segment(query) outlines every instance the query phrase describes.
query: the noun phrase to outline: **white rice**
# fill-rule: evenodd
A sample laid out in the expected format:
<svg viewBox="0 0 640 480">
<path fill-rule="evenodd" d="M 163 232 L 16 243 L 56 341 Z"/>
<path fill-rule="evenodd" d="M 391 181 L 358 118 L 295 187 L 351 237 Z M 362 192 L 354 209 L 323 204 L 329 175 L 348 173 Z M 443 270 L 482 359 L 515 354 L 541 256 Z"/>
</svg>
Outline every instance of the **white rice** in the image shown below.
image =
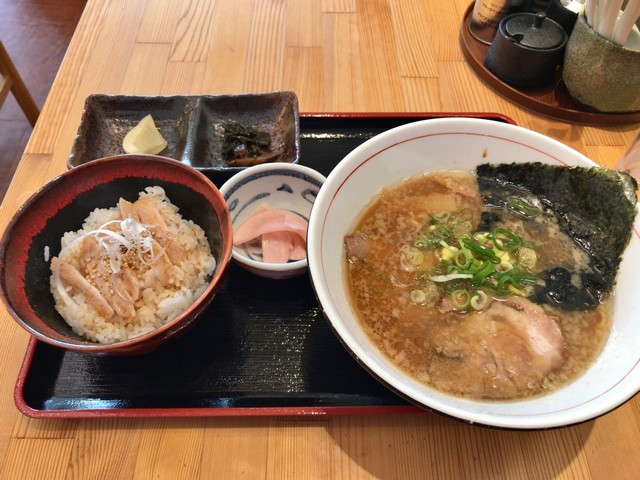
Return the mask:
<svg viewBox="0 0 640 480">
<path fill-rule="evenodd" d="M 139 297 L 135 304 L 135 317 L 125 318 L 115 315 L 107 320 L 99 314 L 85 298 L 84 294 L 66 286 L 65 290 L 72 300 L 71 305 L 64 301 L 57 289 L 54 274 L 50 280 L 51 291 L 54 297 L 56 309 L 77 334 L 96 342 L 107 344 L 132 338 L 156 329 L 174 318 L 190 306 L 206 289 L 216 266 L 216 261 L 210 250 L 209 243 L 202 228 L 190 220 L 183 219 L 176 206 L 172 204 L 161 187 L 147 187 L 140 197 L 149 197 L 159 209 L 163 217 L 170 235 L 185 250 L 185 257 L 179 265 L 171 265 L 168 283 L 162 284 L 155 275 L 147 275 L 141 288 Z M 109 221 L 119 218 L 119 209 L 114 207 L 109 209 L 96 209 L 86 218 L 80 230 L 65 233 L 61 240 L 61 247 L 64 248 L 86 233 L 97 229 Z"/>
</svg>

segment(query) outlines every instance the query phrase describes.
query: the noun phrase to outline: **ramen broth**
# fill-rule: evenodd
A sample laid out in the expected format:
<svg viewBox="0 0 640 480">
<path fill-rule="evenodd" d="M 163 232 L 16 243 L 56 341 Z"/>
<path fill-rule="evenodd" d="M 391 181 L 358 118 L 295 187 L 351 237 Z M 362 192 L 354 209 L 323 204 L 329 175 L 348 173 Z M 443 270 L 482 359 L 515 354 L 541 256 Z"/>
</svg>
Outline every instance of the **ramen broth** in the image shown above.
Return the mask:
<svg viewBox="0 0 640 480">
<path fill-rule="evenodd" d="M 447 393 L 474 399 L 517 399 L 539 395 L 557 389 L 578 376 L 591 364 L 602 349 L 610 330 L 611 302 L 607 300 L 594 309 L 582 311 L 568 311 L 532 302 L 527 294 L 535 284 L 535 273 L 554 266 L 577 266 L 589 261 L 587 255 L 559 229 L 551 218 L 529 220 L 522 216 L 498 211 L 496 226 L 522 238 L 523 245 L 517 253 L 526 282 L 511 289 L 508 294 L 497 294 L 490 288 L 472 286 L 476 298 L 475 307 L 458 305 L 452 293 L 460 282 L 469 283 L 468 279 L 443 281 L 442 268 L 444 250 L 439 244 L 430 249 L 416 248 L 416 243 L 434 221 L 451 213 L 473 226 L 472 231 L 479 225 L 484 208 L 474 173 L 449 171 L 412 178 L 394 187 L 383 190 L 364 212 L 355 228 L 345 239 L 346 274 L 351 304 L 370 339 L 395 365 L 420 382 Z M 535 265 L 525 266 L 525 255 L 534 251 Z"/>
</svg>

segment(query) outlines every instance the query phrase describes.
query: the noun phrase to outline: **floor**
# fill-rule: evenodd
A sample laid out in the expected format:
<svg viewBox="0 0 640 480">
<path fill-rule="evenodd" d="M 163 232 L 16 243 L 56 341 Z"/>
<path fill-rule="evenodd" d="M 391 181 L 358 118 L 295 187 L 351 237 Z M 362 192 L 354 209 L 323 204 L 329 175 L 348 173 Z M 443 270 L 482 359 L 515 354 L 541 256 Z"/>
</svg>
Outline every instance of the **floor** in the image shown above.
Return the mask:
<svg viewBox="0 0 640 480">
<path fill-rule="evenodd" d="M 66 51 L 87 0 L 0 0 L 0 38 L 38 106 L 42 107 Z M 13 97 L 10 93 L 0 110 L 0 200 L 4 198 L 6 191 L 32 131 L 31 126 Z"/>
</svg>

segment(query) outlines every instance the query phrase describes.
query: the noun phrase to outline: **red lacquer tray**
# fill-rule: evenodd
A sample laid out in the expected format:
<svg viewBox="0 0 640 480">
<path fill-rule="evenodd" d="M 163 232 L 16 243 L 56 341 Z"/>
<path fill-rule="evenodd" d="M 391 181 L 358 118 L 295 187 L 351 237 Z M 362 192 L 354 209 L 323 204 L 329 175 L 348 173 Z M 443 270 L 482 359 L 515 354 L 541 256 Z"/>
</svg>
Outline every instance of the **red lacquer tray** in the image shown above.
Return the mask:
<svg viewBox="0 0 640 480">
<path fill-rule="evenodd" d="M 562 80 L 561 67 L 557 72 L 556 76 L 550 86 L 539 89 L 521 89 L 513 87 L 505 83 L 497 77 L 484 66 L 484 59 L 490 46 L 475 39 L 468 29 L 474 4 L 472 2 L 464 14 L 460 32 L 460 43 L 463 55 L 472 69 L 486 84 L 505 97 L 517 104 L 537 113 L 561 120 L 577 123 L 596 125 L 630 123 L 640 122 L 640 111 L 625 113 L 605 113 L 585 110 L 573 100 Z"/>
<path fill-rule="evenodd" d="M 151 353 L 132 357 L 91 356 L 75 352 L 64 351 L 32 339 L 26 353 L 15 389 L 15 403 L 24 415 L 39 418 L 220 416 L 414 413 L 423 411 L 390 391 L 366 372 L 345 350 L 331 329 L 318 304 L 308 275 L 289 280 L 275 281 L 256 277 L 232 264 L 220 291 L 197 325 L 186 334 Z M 514 123 L 510 118 L 497 114 L 364 114 L 307 114 L 301 116 L 301 163 L 328 175 L 337 162 L 355 147 L 378 133 L 409 122 L 436 117 L 472 117 Z"/>
</svg>

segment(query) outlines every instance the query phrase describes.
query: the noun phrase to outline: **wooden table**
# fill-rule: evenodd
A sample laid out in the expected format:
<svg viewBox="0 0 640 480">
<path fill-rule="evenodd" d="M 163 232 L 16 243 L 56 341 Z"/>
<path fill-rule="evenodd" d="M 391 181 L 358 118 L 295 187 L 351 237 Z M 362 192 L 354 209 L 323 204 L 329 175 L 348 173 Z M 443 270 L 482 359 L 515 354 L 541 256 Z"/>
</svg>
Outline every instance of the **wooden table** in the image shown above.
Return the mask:
<svg viewBox="0 0 640 480">
<path fill-rule="evenodd" d="M 1 209 L 0 220 L 2 230 L 18 207 L 42 184 L 64 171 L 86 97 L 93 93 L 167 95 L 253 92 L 286 89 L 297 92 L 301 112 L 500 112 L 519 124 L 559 140 L 611 168 L 636 134 L 639 125 L 584 126 L 553 120 L 516 106 L 487 87 L 465 63 L 458 41 L 460 22 L 470 0 L 443 2 L 414 0 L 89 0 L 82 18 Z M 279 479 L 356 478 L 406 479 L 419 478 L 584 478 L 605 479 L 638 478 L 640 467 L 640 396 L 598 420 L 569 428 L 534 432 L 512 432 L 470 426 L 433 414 L 312 417 L 73 419 L 32 419 L 19 414 L 13 402 L 13 389 L 29 338 L 2 307 L 0 311 L 0 479 L 33 478 L 275 478 Z"/>
</svg>

